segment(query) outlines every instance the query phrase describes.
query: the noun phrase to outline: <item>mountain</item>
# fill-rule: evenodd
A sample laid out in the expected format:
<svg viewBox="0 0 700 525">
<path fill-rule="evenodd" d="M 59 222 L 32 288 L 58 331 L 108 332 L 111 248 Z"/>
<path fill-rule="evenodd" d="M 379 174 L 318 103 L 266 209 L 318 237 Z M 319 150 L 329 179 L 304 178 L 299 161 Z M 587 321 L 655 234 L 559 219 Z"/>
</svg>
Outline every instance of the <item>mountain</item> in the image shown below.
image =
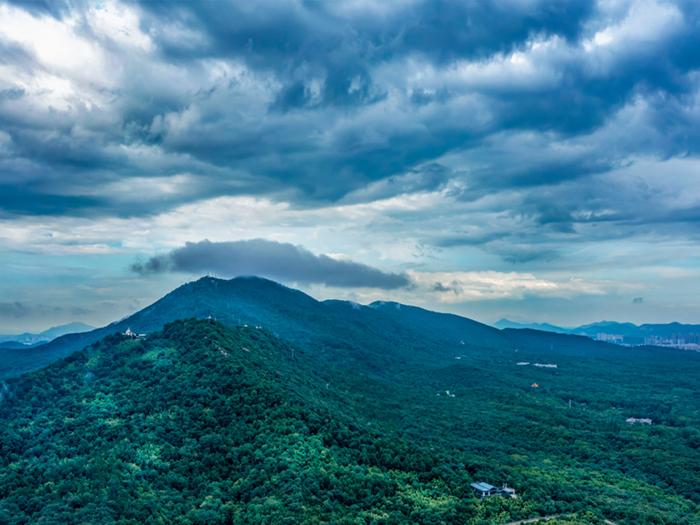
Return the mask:
<svg viewBox="0 0 700 525">
<path fill-rule="evenodd" d="M 638 325 L 627 322 L 602 321 L 571 328 L 564 328 L 546 323 L 518 323 L 506 319 L 502 319 L 493 325 L 500 329 L 512 328 L 519 329 L 532 329 L 550 332 L 582 335 L 592 338 L 630 345 L 640 345 L 651 344 L 659 346 L 700 349 L 700 325 L 686 324 L 675 322 L 663 324 L 646 324 Z"/>
<path fill-rule="evenodd" d="M 319 301 L 298 290 L 259 277 L 240 277 L 228 280 L 205 277 L 181 286 L 149 306 L 122 320 L 92 331 L 61 336 L 48 343 L 30 348 L 0 348 L 0 378 L 7 378 L 47 365 L 108 335 L 130 329 L 138 333 L 148 333 L 159 330 L 168 322 L 189 317 L 204 319 L 210 317 L 230 326 L 245 325 L 262 326 L 296 344 L 313 345 L 321 358 L 333 361 L 351 361 L 362 368 L 373 367 L 379 375 L 389 367 L 448 362 L 467 347 L 513 347 L 521 344 L 515 332 L 506 332 L 457 315 L 434 312 L 393 302 L 376 302 L 368 306 L 337 300 Z M 388 354 L 386 348 L 406 349 L 399 354 Z M 597 351 L 602 347 L 593 345 L 589 351 Z"/>
<path fill-rule="evenodd" d="M 128 329 L 141 333 L 157 331 L 168 322 L 189 317 L 204 319 L 210 317 L 230 326 L 241 325 L 263 326 L 293 342 L 306 345 L 313 344 L 319 353 L 331 358 L 378 365 L 380 369 L 393 363 L 411 361 L 432 361 L 437 358 L 451 359 L 454 353 L 440 346 L 436 354 L 435 341 L 445 342 L 443 335 L 436 339 L 435 334 L 448 333 L 429 324 L 416 324 L 414 316 L 420 309 L 405 307 L 399 316 L 389 308 L 377 305 L 364 306 L 344 301 L 318 301 L 302 292 L 265 279 L 254 277 L 243 277 L 227 280 L 206 277 L 183 285 L 146 308 L 124 319 L 93 331 L 62 336 L 44 345 L 24 350 L 5 350 L 0 353 L 0 378 L 13 376 L 48 364 L 108 335 Z M 457 326 L 450 332 L 450 344 L 454 347 L 464 340 L 478 346 L 491 342 L 505 343 L 497 330 L 477 322 L 456 316 L 421 311 L 433 319 L 448 319 Z M 405 347 L 411 349 L 399 357 L 386 354 L 386 347 Z M 416 338 L 416 332 L 424 333 L 426 337 Z"/>
<path fill-rule="evenodd" d="M 0 342 L 0 349 L 8 349 L 12 350 L 21 349 L 26 349 L 31 347 L 33 345 L 30 345 L 10 340 L 11 341 L 6 341 Z"/>
<path fill-rule="evenodd" d="M 496 322 L 493 326 L 499 329 L 513 328 L 516 329 L 531 329 L 551 332 L 560 333 L 571 333 L 572 329 L 561 327 L 547 323 L 521 323 L 508 320 L 504 318 Z"/>
<path fill-rule="evenodd" d="M 39 333 L 24 333 L 13 335 L 0 335 L 0 342 L 13 342 L 25 345 L 34 345 L 51 341 L 56 338 L 67 334 L 91 331 L 95 327 L 79 322 L 75 322 L 53 327 Z"/>
<path fill-rule="evenodd" d="M 149 333 L 161 329 L 166 323 L 188 317 L 204 319 L 210 317 L 230 326 L 245 325 L 262 326 L 296 344 L 314 346 L 320 358 L 331 362 L 346 361 L 362 368 L 372 367 L 380 375 L 389 367 L 432 364 L 436 362 L 448 362 L 466 348 L 514 347 L 522 344 L 520 336 L 513 330 L 500 330 L 464 317 L 391 302 L 375 302 L 368 306 L 339 300 L 318 301 L 304 293 L 269 280 L 256 277 L 240 277 L 228 280 L 205 277 L 181 286 L 146 308 L 122 320 L 92 331 L 61 336 L 48 343 L 28 348 L 0 348 L 0 379 L 14 376 L 47 365 L 108 335 L 130 329 L 138 333 Z M 565 339 L 552 338 L 545 346 L 562 343 Z M 386 353 L 387 347 L 404 349 L 401 353 Z M 604 347 L 593 345 L 587 351 L 598 352 Z M 541 338 L 547 339 L 549 332 L 543 330 Z M 585 344 L 577 340 L 577 346 Z"/>
<path fill-rule="evenodd" d="M 670 349 L 628 348 L 594 341 L 587 337 L 523 329 L 499 330 L 465 318 L 386 301 L 364 306 L 345 301 L 317 301 L 302 292 L 259 278 L 203 279 L 180 287 L 133 316 L 93 332 L 64 336 L 42 347 L 17 351 L 16 355 L 54 362 L 44 369 L 0 381 L 0 523 L 355 523 L 496 523 L 550 514 L 566 514 L 566 523 L 598 525 L 609 519 L 619 524 L 656 523 L 693 524 L 700 513 L 700 398 L 697 394 L 700 354 Z M 518 491 L 518 499 L 475 499 L 469 484 L 481 480 L 497 485 L 506 482 Z M 4 368 L 7 377 L 38 362 L 26 360 Z M 650 419 L 651 425 L 628 423 L 628 418 Z M 128 328 L 147 337 L 122 335 Z"/>
<path fill-rule="evenodd" d="M 425 337 L 435 341 L 452 345 L 456 344 L 483 347 L 508 345 L 509 343 L 500 331 L 479 322 L 453 314 L 436 312 L 394 302 L 378 301 L 371 304 L 370 307 L 399 323 L 403 326 L 413 330 Z"/>
<path fill-rule="evenodd" d="M 575 328 L 572 332 L 595 337 L 600 333 L 621 335 L 625 342 L 631 344 L 643 344 L 650 340 L 657 344 L 669 344 L 678 343 L 680 339 L 684 342 L 700 344 L 700 325 L 690 324 L 684 324 L 676 322 L 661 324 L 648 324 L 636 325 L 632 323 L 621 323 L 609 321 L 604 321 Z"/>
</svg>

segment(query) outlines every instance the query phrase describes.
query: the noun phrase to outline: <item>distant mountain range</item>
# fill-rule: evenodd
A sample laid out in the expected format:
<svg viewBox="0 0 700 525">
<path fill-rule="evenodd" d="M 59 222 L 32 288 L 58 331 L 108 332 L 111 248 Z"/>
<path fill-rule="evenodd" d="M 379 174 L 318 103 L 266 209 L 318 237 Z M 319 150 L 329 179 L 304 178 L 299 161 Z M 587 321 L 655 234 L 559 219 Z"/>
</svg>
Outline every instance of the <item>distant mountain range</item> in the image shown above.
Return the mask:
<svg viewBox="0 0 700 525">
<path fill-rule="evenodd" d="M 0 378 L 13 376 L 45 366 L 109 335 L 129 329 L 137 333 L 150 333 L 160 330 L 166 323 L 185 318 L 214 319 L 230 326 L 250 325 L 264 327 L 296 344 L 313 345 L 319 354 L 337 362 L 371 363 L 380 368 L 408 362 L 425 364 L 453 358 L 455 348 L 516 348 L 532 341 L 557 348 L 588 346 L 591 351 L 600 351 L 601 346 L 582 334 L 568 333 L 563 339 L 547 330 L 499 329 L 457 315 L 440 313 L 398 303 L 380 301 L 367 305 L 338 300 L 319 301 L 302 292 L 263 278 L 253 277 L 240 277 L 229 280 L 205 277 L 179 287 L 154 303 L 130 316 L 104 327 L 84 332 L 63 335 L 47 343 L 29 348 L 0 348 Z M 400 358 L 387 354 L 386 347 L 412 347 L 411 352 L 402 354 Z"/>
<path fill-rule="evenodd" d="M 562 327 L 547 323 L 540 323 L 516 322 L 503 318 L 492 325 L 499 329 L 505 329 L 509 328 L 514 329 L 526 329 L 539 330 L 560 333 L 572 333 L 572 329 Z"/>
<path fill-rule="evenodd" d="M 700 325 L 692 324 L 684 324 L 676 322 L 661 324 L 646 324 L 638 325 L 626 322 L 603 321 L 572 328 L 562 327 L 546 323 L 521 323 L 502 318 L 492 326 L 497 328 L 532 329 L 566 334 L 583 335 L 591 338 L 619 344 L 669 346 L 681 348 L 700 348 Z"/>
<path fill-rule="evenodd" d="M 362 360 L 368 356 L 386 360 L 385 345 L 409 343 L 415 347 L 412 359 L 437 359 L 433 344 L 477 346 L 485 348 L 516 347 L 525 339 L 531 338 L 533 330 L 539 331 L 538 340 L 554 333 L 598 339 L 608 343 L 639 345 L 655 341 L 660 346 L 676 346 L 669 343 L 674 334 L 700 332 L 700 326 L 677 324 L 636 326 L 630 323 L 601 322 L 576 328 L 564 328 L 546 324 L 524 324 L 501 320 L 494 327 L 456 315 L 435 312 L 399 303 L 380 301 L 367 305 L 337 300 L 319 301 L 302 292 L 263 278 L 241 277 L 229 280 L 205 277 L 181 286 L 146 308 L 107 326 L 95 329 L 80 323 L 53 328 L 39 334 L 19 334 L 18 339 L 0 346 L 0 378 L 14 376 L 46 365 L 111 334 L 129 329 L 138 333 L 150 333 L 161 329 L 166 323 L 185 318 L 213 318 L 229 326 L 244 325 L 263 326 L 293 342 L 304 344 L 314 343 L 321 353 L 333 354 L 347 360 Z M 581 340 L 555 338 L 556 344 L 582 344 Z M 48 343 L 27 346 L 23 343 L 52 338 Z M 353 352 L 339 352 L 350 348 Z"/>
<path fill-rule="evenodd" d="M 95 327 L 79 322 L 74 322 L 53 327 L 39 333 L 33 333 L 25 332 L 20 334 L 8 335 L 0 335 L 0 348 L 6 348 L 13 347 L 20 348 L 49 342 L 59 337 L 67 334 L 87 332 L 95 329 Z"/>
<path fill-rule="evenodd" d="M 146 308 L 107 326 L 86 332 L 63 335 L 46 344 L 24 349 L 0 349 L 0 378 L 13 376 L 47 365 L 108 335 L 130 329 L 138 334 L 159 331 L 166 323 L 184 318 L 214 319 L 230 326 L 248 325 L 264 327 L 294 343 L 315 346 L 319 355 L 329 356 L 335 361 L 371 362 L 380 367 L 391 366 L 395 361 L 431 363 L 441 359 L 453 359 L 455 348 L 515 348 L 522 344 L 522 340 L 529 337 L 526 330 L 502 330 L 456 315 L 440 313 L 392 302 L 376 302 L 368 306 L 337 300 L 318 301 L 304 293 L 269 280 L 255 277 L 240 277 L 228 280 L 205 277 L 181 286 Z M 408 347 L 413 349 L 399 358 L 387 354 L 386 347 Z M 565 344 L 593 343 L 586 339 L 569 336 Z"/>
</svg>

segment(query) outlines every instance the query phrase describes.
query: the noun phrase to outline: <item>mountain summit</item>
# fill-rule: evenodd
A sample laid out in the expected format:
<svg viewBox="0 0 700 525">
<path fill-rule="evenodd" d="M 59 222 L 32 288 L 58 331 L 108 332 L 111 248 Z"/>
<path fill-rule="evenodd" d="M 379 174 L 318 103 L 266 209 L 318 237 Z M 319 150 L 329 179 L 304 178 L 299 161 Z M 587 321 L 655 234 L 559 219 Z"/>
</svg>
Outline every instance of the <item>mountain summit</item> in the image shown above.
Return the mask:
<svg viewBox="0 0 700 525">
<path fill-rule="evenodd" d="M 441 351 L 436 350 L 435 343 L 466 344 L 508 344 L 499 331 L 478 322 L 449 314 L 441 314 L 403 305 L 401 310 L 377 303 L 367 307 L 343 301 L 319 301 L 300 291 L 263 278 L 255 277 L 242 277 L 226 280 L 210 277 L 184 284 L 149 306 L 122 320 L 86 333 L 66 335 L 39 347 L 22 351 L 4 350 L 3 361 L 0 365 L 0 377 L 7 377 L 48 364 L 108 335 L 129 329 L 138 333 L 150 333 L 161 329 L 166 323 L 183 318 L 213 319 L 230 326 L 248 325 L 264 327 L 288 340 L 304 344 L 313 343 L 319 353 L 340 361 L 391 362 L 421 359 L 432 360 L 440 357 Z M 386 349 L 405 345 L 415 347 L 410 354 L 399 356 L 387 354 Z"/>
</svg>

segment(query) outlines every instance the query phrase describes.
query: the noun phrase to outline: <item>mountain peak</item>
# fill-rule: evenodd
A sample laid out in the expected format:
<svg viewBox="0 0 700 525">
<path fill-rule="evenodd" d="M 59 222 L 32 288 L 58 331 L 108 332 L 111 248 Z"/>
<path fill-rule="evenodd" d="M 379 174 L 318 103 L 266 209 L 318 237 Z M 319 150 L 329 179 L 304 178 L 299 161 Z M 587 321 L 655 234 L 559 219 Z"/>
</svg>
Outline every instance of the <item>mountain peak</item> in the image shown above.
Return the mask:
<svg viewBox="0 0 700 525">
<path fill-rule="evenodd" d="M 399 302 L 391 301 L 378 300 L 369 304 L 370 307 L 375 309 L 390 308 L 400 309 L 403 305 Z"/>
<path fill-rule="evenodd" d="M 297 292 L 298 290 L 289 287 L 283 284 L 268 278 L 254 275 L 244 275 L 238 276 L 228 279 L 207 275 L 193 281 L 184 284 L 180 287 L 197 286 L 204 286 L 211 285 L 216 286 L 225 285 L 234 286 L 236 285 L 253 287 L 255 286 L 282 289 Z"/>
</svg>

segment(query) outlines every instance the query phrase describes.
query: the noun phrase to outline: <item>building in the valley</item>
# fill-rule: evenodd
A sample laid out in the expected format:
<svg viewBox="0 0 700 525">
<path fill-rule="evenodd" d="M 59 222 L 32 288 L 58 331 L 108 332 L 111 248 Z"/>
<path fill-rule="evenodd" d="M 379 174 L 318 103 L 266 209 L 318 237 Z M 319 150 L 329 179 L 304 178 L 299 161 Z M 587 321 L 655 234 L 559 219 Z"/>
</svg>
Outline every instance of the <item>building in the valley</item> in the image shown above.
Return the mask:
<svg viewBox="0 0 700 525">
<path fill-rule="evenodd" d="M 491 496 L 516 497 L 516 493 L 514 489 L 504 485 L 501 487 L 497 487 L 485 482 L 479 481 L 481 482 L 475 482 L 470 485 L 474 492 L 478 497 L 483 498 Z"/>
<path fill-rule="evenodd" d="M 624 336 L 619 334 L 613 334 L 600 332 L 596 334 L 594 339 L 598 341 L 607 342 L 615 344 L 622 344 L 624 341 Z"/>
<path fill-rule="evenodd" d="M 475 482 L 470 485 L 474 491 L 476 495 L 482 498 L 489 496 L 494 495 L 497 488 L 494 486 L 484 482 Z"/>
</svg>

